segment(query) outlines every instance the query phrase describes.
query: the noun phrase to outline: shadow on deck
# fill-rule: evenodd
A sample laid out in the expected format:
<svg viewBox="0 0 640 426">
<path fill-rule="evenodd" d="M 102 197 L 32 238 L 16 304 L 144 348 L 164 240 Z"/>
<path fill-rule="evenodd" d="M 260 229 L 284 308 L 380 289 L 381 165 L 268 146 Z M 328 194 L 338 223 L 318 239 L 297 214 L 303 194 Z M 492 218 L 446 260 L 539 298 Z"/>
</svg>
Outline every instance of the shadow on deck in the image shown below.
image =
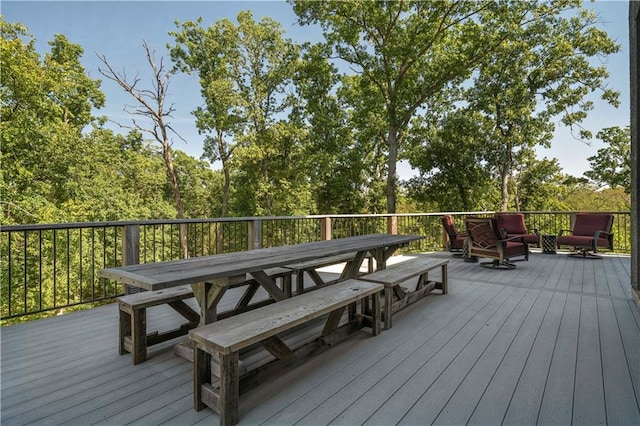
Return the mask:
<svg viewBox="0 0 640 426">
<path fill-rule="evenodd" d="M 449 265 L 449 295 L 433 294 L 394 315 L 394 327 L 375 338 L 364 331 L 249 394 L 254 408 L 241 416 L 240 424 L 475 424 L 640 424 L 640 314 L 631 296 L 629 256 L 606 256 L 600 261 L 534 253 L 528 262 L 519 262 L 513 271 L 491 271 L 453 257 Z M 199 423 L 218 424 L 218 415 L 208 409 L 196 413 L 192 407 L 191 364 L 173 353 L 173 341 L 151 348 L 149 361 L 133 367 L 130 356 L 117 355 L 117 306 L 113 304 L 92 310 L 1 328 L 1 421 L 3 425 L 40 424 L 92 424 L 189 425 Z M 169 309 L 155 308 L 149 311 L 149 329 L 170 328 L 181 319 Z M 448 252 L 427 255 L 450 258 Z"/>
</svg>

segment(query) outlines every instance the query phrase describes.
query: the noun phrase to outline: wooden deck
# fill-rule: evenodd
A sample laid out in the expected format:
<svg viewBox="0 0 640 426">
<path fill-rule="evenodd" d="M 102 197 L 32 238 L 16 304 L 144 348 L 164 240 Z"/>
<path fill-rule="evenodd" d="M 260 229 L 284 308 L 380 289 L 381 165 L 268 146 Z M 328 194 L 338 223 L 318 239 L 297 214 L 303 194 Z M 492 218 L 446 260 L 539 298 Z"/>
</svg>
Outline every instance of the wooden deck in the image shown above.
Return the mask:
<svg viewBox="0 0 640 426">
<path fill-rule="evenodd" d="M 381 425 L 404 424 L 537 424 L 581 424 L 640 425 L 640 314 L 632 298 L 629 257 L 607 256 L 602 260 L 587 260 L 533 253 L 529 262 L 519 262 L 514 271 L 494 271 L 453 258 L 449 264 L 449 295 L 433 294 L 394 315 L 394 327 L 375 337 L 364 331 L 254 392 L 253 408 L 241 416 L 240 424 L 360 424 Z M 208 409 L 196 413 L 192 407 L 191 364 L 173 353 L 171 341 L 150 349 L 149 361 L 133 367 L 130 356 L 117 355 L 117 306 L 113 305 L 1 329 L 1 422 L 3 426 L 29 424 L 189 425 L 196 424 L 218 424 L 218 416 Z M 149 311 L 149 328 L 174 326 L 181 319 L 169 309 L 157 308 Z M 449 253 L 435 253 L 428 256 L 449 257 Z"/>
</svg>

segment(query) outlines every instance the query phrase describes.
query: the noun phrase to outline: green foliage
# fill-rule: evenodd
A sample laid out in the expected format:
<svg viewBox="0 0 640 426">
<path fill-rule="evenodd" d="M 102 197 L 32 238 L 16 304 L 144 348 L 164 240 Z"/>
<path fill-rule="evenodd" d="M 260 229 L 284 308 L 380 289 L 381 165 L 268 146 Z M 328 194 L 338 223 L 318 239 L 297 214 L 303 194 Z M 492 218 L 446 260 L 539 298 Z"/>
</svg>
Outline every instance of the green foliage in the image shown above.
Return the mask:
<svg viewBox="0 0 640 426">
<path fill-rule="evenodd" d="M 500 42 L 479 65 L 477 71 L 461 92 L 459 103 L 440 104 L 447 121 L 452 116 L 467 115 L 476 127 L 470 140 L 468 126 L 453 127 L 447 141 L 456 144 L 455 151 L 474 151 L 476 164 L 467 163 L 467 167 L 489 176 L 499 182 L 501 201 L 497 208 L 505 210 L 511 206 L 510 200 L 519 195 L 518 171 L 532 164 L 532 153 L 535 146 L 549 146 L 552 137 L 556 118 L 567 126 L 579 126 L 593 105 L 585 96 L 598 91 L 603 99 L 617 106 L 617 93 L 606 87 L 607 71 L 605 66 L 593 66 L 589 59 L 616 52 L 620 48 L 604 32 L 595 28 L 597 17 L 581 8 L 581 2 L 569 0 L 550 3 L 512 4 L 515 8 L 528 13 L 527 20 L 508 28 L 509 36 Z M 426 175 L 433 169 L 438 176 L 447 168 L 447 159 L 420 162 L 420 158 L 430 158 L 428 153 L 422 156 L 413 153 L 415 165 Z M 432 150 L 433 141 L 424 141 L 423 149 Z M 477 180 L 470 171 L 465 170 L 470 182 Z M 522 200 L 515 200 L 515 204 L 522 204 Z M 583 136 L 588 136 L 588 132 L 582 131 Z M 455 185 L 455 180 L 446 180 Z"/>
<path fill-rule="evenodd" d="M 308 184 L 298 175 L 302 150 L 297 127 L 282 117 L 295 106 L 296 98 L 288 95 L 299 54 L 299 46 L 282 37 L 283 31 L 278 23 L 267 17 L 256 23 L 250 11 L 238 13 L 237 26 L 227 19 L 220 20 L 213 26 L 206 29 L 200 27 L 202 20 L 176 24 L 182 31 L 169 33 L 175 37 L 176 43 L 171 49 L 171 55 L 180 69 L 186 72 L 198 72 L 206 108 L 199 108 L 194 112 L 199 130 L 206 134 L 205 157 L 212 161 L 222 160 L 226 181 L 224 188 L 228 188 L 230 180 L 236 180 L 240 188 L 252 187 L 255 191 L 237 190 L 232 194 L 243 199 L 233 201 L 243 214 L 290 214 L 310 206 L 308 201 L 310 197 Z"/>
<path fill-rule="evenodd" d="M 404 142 L 410 132 L 410 121 L 422 111 L 433 106 L 448 85 L 457 84 L 470 77 L 474 69 L 517 30 L 530 13 L 536 13 L 536 2 L 494 2 L 490 3 L 443 1 L 433 2 L 416 1 L 388 2 L 353 1 L 331 1 L 319 2 L 293 1 L 294 9 L 302 24 L 317 23 L 322 26 L 327 43 L 338 58 L 350 65 L 357 75 L 353 87 L 359 89 L 357 98 L 363 102 L 354 106 L 358 113 L 372 115 L 379 119 L 367 120 L 367 128 L 383 137 L 370 139 L 376 146 L 375 151 L 385 158 L 386 196 L 388 212 L 395 212 L 396 163 L 401 156 Z"/>
<path fill-rule="evenodd" d="M 407 154 L 411 164 L 418 165 L 421 175 L 408 181 L 409 193 L 418 200 L 435 205 L 438 211 L 467 211 L 493 209 L 492 183 L 485 159 L 491 153 L 486 150 L 488 142 L 478 137 L 483 134 L 479 128 L 479 114 L 458 110 L 430 125 L 419 119 L 414 121 L 414 127 L 409 142 L 411 148 Z"/>
<path fill-rule="evenodd" d="M 631 139 L 630 126 L 624 128 L 614 127 L 605 128 L 598 132 L 597 137 L 607 144 L 606 148 L 599 149 L 596 155 L 588 158 L 591 168 L 585 175 L 599 185 L 606 185 L 612 188 L 621 187 L 628 194 L 630 194 L 631 188 Z"/>
<path fill-rule="evenodd" d="M 103 106 L 104 96 L 99 89 L 100 81 L 88 78 L 79 60 L 83 52 L 80 46 L 68 42 L 64 36 L 58 35 L 50 43 L 51 51 L 43 60 L 35 50 L 35 43 L 24 27 L 18 24 L 10 24 L 1 20 L 2 35 L 0 59 L 4 67 L 0 75 L 2 102 L 0 129 L 2 146 L 2 177 L 0 189 L 3 197 L 2 214 L 4 223 L 26 223 L 63 221 L 70 217 L 61 207 L 72 197 L 65 183 L 74 178 L 74 168 L 82 159 L 76 148 L 82 138 L 82 128 L 98 120 L 91 115 L 92 108 Z"/>
</svg>

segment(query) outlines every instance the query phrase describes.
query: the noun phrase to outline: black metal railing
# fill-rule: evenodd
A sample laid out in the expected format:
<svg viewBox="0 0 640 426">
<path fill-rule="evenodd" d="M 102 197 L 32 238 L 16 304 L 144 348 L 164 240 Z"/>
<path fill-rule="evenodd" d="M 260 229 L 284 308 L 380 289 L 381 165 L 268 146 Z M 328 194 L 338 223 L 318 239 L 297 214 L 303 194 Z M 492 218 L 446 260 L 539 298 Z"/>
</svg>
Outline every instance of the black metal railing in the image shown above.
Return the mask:
<svg viewBox="0 0 640 426">
<path fill-rule="evenodd" d="M 182 258 L 185 248 L 190 257 L 240 251 L 254 248 L 278 246 L 374 233 L 420 234 L 426 238 L 410 245 L 405 251 L 427 251 L 442 250 L 446 243 L 440 218 L 444 213 L 433 213 L 382 215 L 345 215 L 286 217 L 253 217 L 241 218 L 168 220 L 4 226 L 0 230 L 0 317 L 3 321 L 59 313 L 82 306 L 108 302 L 124 292 L 121 284 L 98 277 L 99 269 L 130 264 L 164 261 Z M 544 234 L 558 234 L 561 229 L 570 229 L 573 212 L 524 212 L 528 229 L 537 229 Z M 630 212 L 613 212 L 614 216 L 614 251 L 621 253 L 630 253 Z M 460 230 L 464 230 L 464 219 L 469 216 L 490 216 L 495 212 L 453 212 L 454 220 Z"/>
</svg>

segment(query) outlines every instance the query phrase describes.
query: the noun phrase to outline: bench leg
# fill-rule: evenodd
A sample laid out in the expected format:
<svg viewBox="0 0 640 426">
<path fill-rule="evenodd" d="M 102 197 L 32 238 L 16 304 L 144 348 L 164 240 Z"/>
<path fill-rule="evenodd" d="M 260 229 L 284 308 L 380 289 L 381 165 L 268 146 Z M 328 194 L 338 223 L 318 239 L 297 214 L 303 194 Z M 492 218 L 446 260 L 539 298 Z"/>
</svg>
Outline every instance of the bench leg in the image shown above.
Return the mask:
<svg viewBox="0 0 640 426">
<path fill-rule="evenodd" d="M 131 334 L 132 356 L 133 365 L 146 361 L 147 355 L 147 344 L 146 321 L 146 309 L 143 308 L 134 310 L 131 319 Z"/>
<path fill-rule="evenodd" d="M 304 272 L 305 271 L 301 270 L 296 272 L 296 289 L 297 295 L 303 294 L 304 292 Z"/>
<path fill-rule="evenodd" d="M 441 268 L 442 270 L 442 294 L 447 294 L 448 292 L 448 271 L 447 264 L 443 264 Z"/>
<path fill-rule="evenodd" d="M 286 274 L 281 277 L 282 283 L 282 290 L 287 298 L 293 297 L 292 296 L 292 274 L 291 273 L 287 274 Z"/>
<path fill-rule="evenodd" d="M 119 311 L 119 354 L 123 355 L 129 352 L 125 348 L 125 336 L 132 336 L 132 317 L 130 313 L 120 308 Z"/>
<path fill-rule="evenodd" d="M 385 285 L 384 292 L 384 298 L 385 302 L 384 311 L 384 322 L 385 330 L 389 330 L 392 326 L 392 321 L 393 299 L 393 289 L 389 286 Z"/>
<path fill-rule="evenodd" d="M 221 372 L 219 398 L 219 404 L 220 426 L 228 426 L 237 424 L 239 420 L 239 371 L 238 367 L 239 353 L 234 352 L 230 354 L 219 354 Z"/>
<path fill-rule="evenodd" d="M 207 352 L 197 347 L 195 349 L 193 360 L 194 363 L 193 368 L 193 399 L 195 411 L 199 411 L 205 408 L 206 406 L 202 399 L 202 386 L 205 384 L 210 383 L 211 379 L 211 355 Z"/>
<path fill-rule="evenodd" d="M 375 336 L 379 335 L 381 331 L 381 313 L 380 296 L 377 292 L 371 296 L 372 300 L 372 334 Z M 389 319 L 392 317 L 389 315 Z"/>
</svg>

